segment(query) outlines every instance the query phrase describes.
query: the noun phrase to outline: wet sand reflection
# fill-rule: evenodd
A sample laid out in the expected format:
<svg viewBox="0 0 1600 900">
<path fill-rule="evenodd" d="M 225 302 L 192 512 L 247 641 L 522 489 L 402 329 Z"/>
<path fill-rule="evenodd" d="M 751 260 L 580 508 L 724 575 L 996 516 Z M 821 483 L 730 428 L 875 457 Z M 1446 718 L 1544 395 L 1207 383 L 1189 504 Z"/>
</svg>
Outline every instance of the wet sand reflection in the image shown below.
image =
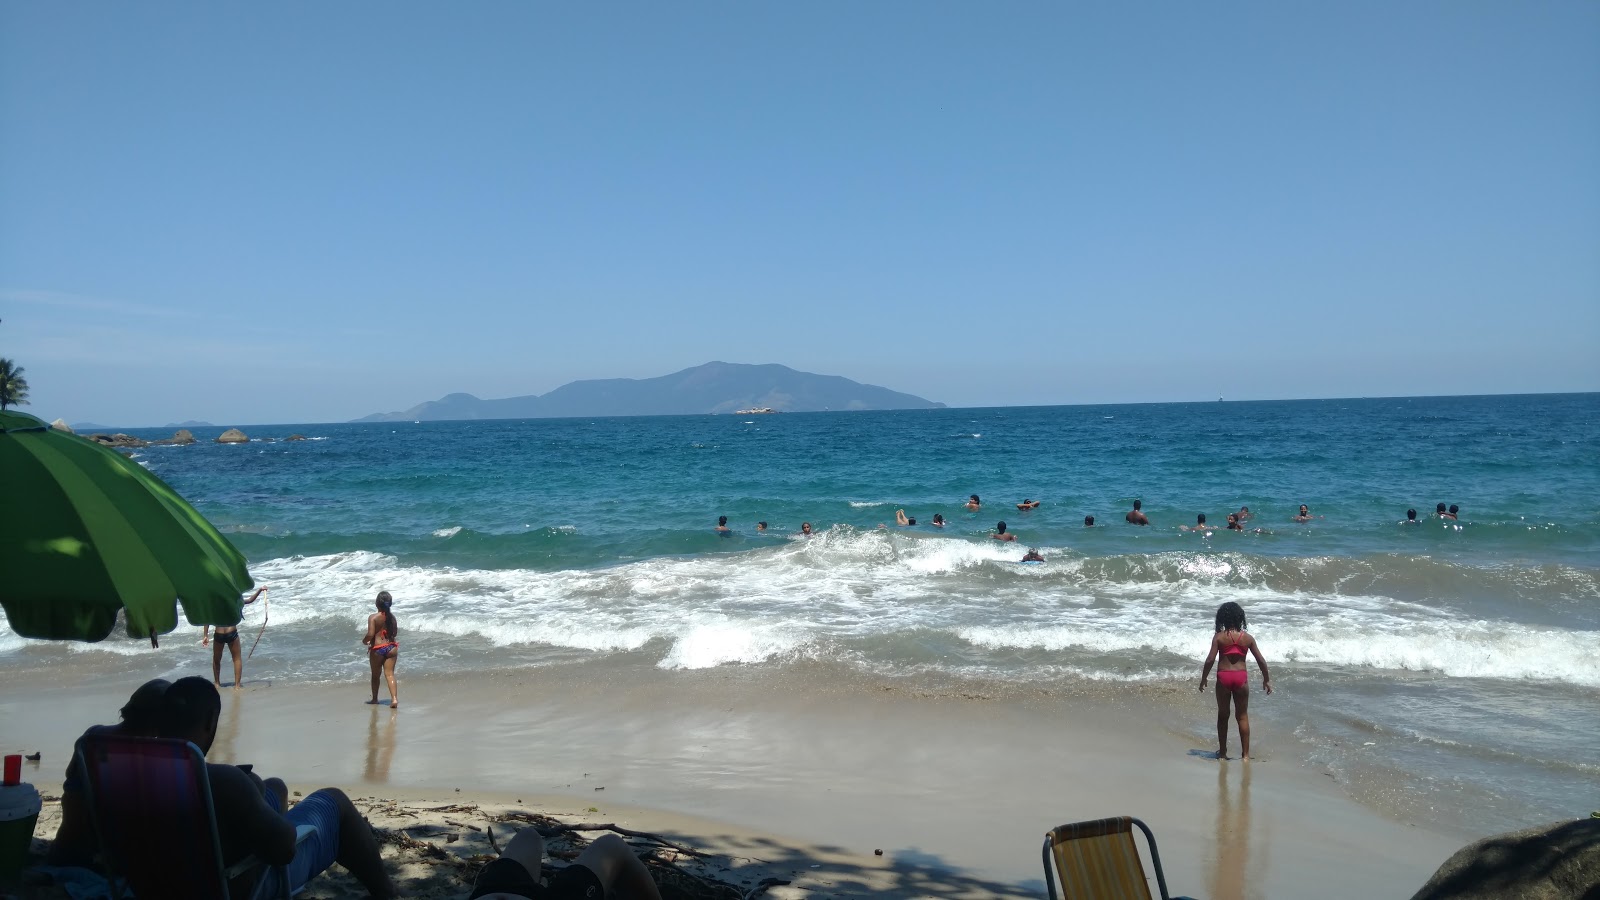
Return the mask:
<svg viewBox="0 0 1600 900">
<path fill-rule="evenodd" d="M 398 710 L 391 710 L 385 707 L 372 706 L 367 740 L 366 757 L 363 778 L 366 782 L 387 783 L 390 766 L 395 747 L 395 730 Z M 380 708 L 386 720 L 384 726 L 379 726 Z"/>
<path fill-rule="evenodd" d="M 1252 861 L 1252 839 L 1250 789 L 1253 763 L 1221 762 L 1218 767 L 1218 790 L 1214 834 L 1217 850 L 1212 854 L 1208 875 L 1211 896 L 1217 900 L 1243 900 L 1264 897 L 1261 888 L 1267 847 L 1257 847 L 1255 857 Z M 1231 787 L 1233 780 L 1239 781 L 1237 797 Z"/>
</svg>

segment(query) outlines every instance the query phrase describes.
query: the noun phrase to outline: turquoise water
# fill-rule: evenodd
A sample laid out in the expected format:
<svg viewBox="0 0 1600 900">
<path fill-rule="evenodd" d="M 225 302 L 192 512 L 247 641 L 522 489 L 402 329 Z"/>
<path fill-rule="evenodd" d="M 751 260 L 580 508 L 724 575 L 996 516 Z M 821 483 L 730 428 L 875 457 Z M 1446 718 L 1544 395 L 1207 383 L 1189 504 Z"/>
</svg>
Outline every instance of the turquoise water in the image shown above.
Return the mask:
<svg viewBox="0 0 1600 900">
<path fill-rule="evenodd" d="M 237 543 L 270 593 L 272 626 L 250 666 L 261 677 L 362 681 L 367 671 L 356 640 L 377 590 L 395 594 L 406 673 L 552 665 L 643 653 L 662 670 L 807 665 L 849 677 L 922 677 L 1033 687 L 1091 683 L 1111 692 L 1193 682 L 1218 603 L 1238 599 L 1275 670 L 1274 725 L 1295 735 L 1277 751 L 1317 762 L 1400 810 L 1448 810 L 1510 825 L 1567 815 L 1572 796 L 1594 797 L 1600 777 L 1600 653 L 1600 394 L 602 419 L 245 427 L 251 444 L 144 448 L 136 457 L 189 498 Z M 71 649 L 0 636 L 0 666 L 99 665 L 131 673 L 181 665 L 194 650 L 179 640 L 154 653 L 125 640 Z M 1215 527 L 1243 504 L 1255 513 L 1248 533 L 1180 531 L 1203 511 Z M 1205 747 L 1211 725 L 1186 710 L 1174 720 Z M 1133 499 L 1142 499 L 1150 528 L 1122 523 Z M 1456 523 L 1431 516 L 1438 501 L 1463 507 Z M 1007 545 L 988 537 L 1001 519 L 1021 540 Z M 1043 550 L 1044 565 L 1018 565 L 1026 546 Z M 898 507 L 922 524 L 894 527 Z M 713 532 L 717 515 L 727 515 L 732 535 Z M 1013 506 L 1025 497 L 1043 501 L 1029 513 Z M 977 513 L 962 506 L 972 492 L 984 499 Z M 1316 519 L 1291 521 L 1302 502 Z M 1424 523 L 1399 525 L 1411 506 Z M 820 533 L 800 538 L 802 520 Z"/>
</svg>

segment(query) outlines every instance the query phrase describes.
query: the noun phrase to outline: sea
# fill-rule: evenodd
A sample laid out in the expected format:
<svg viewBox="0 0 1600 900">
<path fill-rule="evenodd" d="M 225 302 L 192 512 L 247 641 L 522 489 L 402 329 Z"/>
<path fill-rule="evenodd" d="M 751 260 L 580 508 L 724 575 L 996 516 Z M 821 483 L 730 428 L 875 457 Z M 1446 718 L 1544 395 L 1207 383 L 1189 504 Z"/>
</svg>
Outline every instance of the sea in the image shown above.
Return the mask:
<svg viewBox="0 0 1600 900">
<path fill-rule="evenodd" d="M 1530 825 L 1600 809 L 1600 393 L 570 419 L 245 426 L 249 444 L 214 444 L 222 429 L 194 428 L 199 444 L 140 448 L 133 456 L 186 497 L 243 551 L 270 604 L 247 608 L 243 639 L 255 642 L 263 611 L 271 618 L 250 667 L 251 677 L 364 684 L 368 670 L 358 642 L 378 590 L 390 590 L 400 625 L 401 677 L 644 660 L 664 679 L 692 669 L 767 674 L 788 668 L 845 680 L 900 680 L 988 694 L 1069 690 L 1145 705 L 1204 750 L 1215 749 L 1214 719 L 1192 697 L 1219 603 L 1239 601 L 1273 671 L 1276 695 L 1253 704 L 1257 751 L 1324 770 L 1360 798 L 1400 815 L 1470 822 L 1478 834 Z M 94 645 L 27 641 L 0 628 L 0 672 L 74 666 L 132 678 L 194 669 L 195 641 L 175 635 L 158 649 L 120 636 Z M 1183 530 L 1203 512 L 1214 527 L 1245 505 L 1253 513 L 1245 532 Z M 1147 528 L 1123 522 L 1136 498 L 1151 521 Z M 1456 521 L 1433 515 L 1439 502 L 1460 506 Z M 144 438 L 171 437 L 169 428 L 129 430 Z M 1038 548 L 1046 562 L 1021 564 L 1025 549 Z M 1018 542 L 991 538 L 1001 520 Z M 901 508 L 917 525 L 895 525 Z"/>
</svg>

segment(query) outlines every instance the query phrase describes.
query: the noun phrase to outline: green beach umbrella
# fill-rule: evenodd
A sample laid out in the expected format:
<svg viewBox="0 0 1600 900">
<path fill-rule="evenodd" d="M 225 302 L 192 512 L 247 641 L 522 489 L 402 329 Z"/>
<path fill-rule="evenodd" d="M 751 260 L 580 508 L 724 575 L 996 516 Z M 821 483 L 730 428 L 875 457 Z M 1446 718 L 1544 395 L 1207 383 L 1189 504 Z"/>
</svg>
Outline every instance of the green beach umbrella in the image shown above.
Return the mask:
<svg viewBox="0 0 1600 900">
<path fill-rule="evenodd" d="M 142 467 L 110 449 L 50 426 L 30 415 L 0 411 L 0 602 L 15 633 L 33 638 L 99 641 L 111 634 L 119 609 L 126 608 L 128 634 L 141 637 L 169 632 L 177 626 L 176 603 L 181 603 L 190 624 L 235 625 L 241 620 L 241 595 L 253 585 L 244 558 L 221 534 L 169 486 Z"/>
</svg>

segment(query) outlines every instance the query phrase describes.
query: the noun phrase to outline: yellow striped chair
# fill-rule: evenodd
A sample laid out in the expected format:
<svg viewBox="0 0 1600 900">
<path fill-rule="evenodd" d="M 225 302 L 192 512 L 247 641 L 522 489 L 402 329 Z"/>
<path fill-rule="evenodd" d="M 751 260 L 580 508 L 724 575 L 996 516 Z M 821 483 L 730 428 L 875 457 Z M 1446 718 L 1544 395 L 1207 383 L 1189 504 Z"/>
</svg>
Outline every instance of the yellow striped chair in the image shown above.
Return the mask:
<svg viewBox="0 0 1600 900">
<path fill-rule="evenodd" d="M 1050 900 L 1153 900 L 1131 828 L 1136 825 L 1145 835 L 1162 900 L 1189 900 L 1181 897 L 1173 898 L 1168 893 L 1154 837 L 1149 828 L 1140 820 L 1130 817 L 1117 817 L 1062 825 L 1047 833 L 1043 847 L 1043 860 Z M 1056 890 L 1056 878 L 1060 879 L 1061 891 Z"/>
</svg>

